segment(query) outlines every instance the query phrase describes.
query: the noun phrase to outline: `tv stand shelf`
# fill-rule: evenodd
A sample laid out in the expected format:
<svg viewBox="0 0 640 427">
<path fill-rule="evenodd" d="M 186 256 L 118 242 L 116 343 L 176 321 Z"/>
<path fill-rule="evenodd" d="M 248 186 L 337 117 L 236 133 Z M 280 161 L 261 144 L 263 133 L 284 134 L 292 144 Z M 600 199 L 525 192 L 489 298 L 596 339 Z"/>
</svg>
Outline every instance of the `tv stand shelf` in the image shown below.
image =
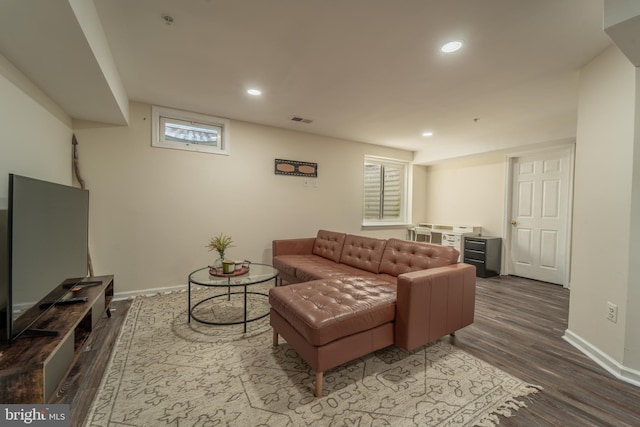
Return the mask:
<svg viewBox="0 0 640 427">
<path fill-rule="evenodd" d="M 83 281 L 100 281 L 90 286 L 79 286 L 77 290 L 65 289 L 62 284 L 41 300 L 42 303 L 57 300 L 61 294 L 69 298 L 87 298 L 86 302 L 72 304 L 54 305 L 31 326 L 36 330 L 57 331 L 57 335 L 24 336 L 0 348 L 0 403 L 42 404 L 50 402 L 56 391 L 67 375 L 83 344 L 99 320 L 108 313 L 109 305 L 114 294 L 113 275 L 87 278 Z M 37 304 L 20 318 L 33 318 L 41 311 Z"/>
</svg>

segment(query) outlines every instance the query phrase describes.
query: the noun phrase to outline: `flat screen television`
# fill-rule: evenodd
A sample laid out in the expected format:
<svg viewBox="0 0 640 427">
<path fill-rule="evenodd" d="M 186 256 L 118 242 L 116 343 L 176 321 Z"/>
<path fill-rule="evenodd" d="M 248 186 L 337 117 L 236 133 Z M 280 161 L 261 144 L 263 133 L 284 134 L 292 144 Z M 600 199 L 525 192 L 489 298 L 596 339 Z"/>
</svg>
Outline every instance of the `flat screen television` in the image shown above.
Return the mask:
<svg viewBox="0 0 640 427">
<path fill-rule="evenodd" d="M 88 269 L 88 236 L 89 194 L 86 190 L 9 173 L 9 185 L 5 232 L 6 248 L 3 262 L 6 266 L 6 275 L 0 282 L 0 309 L 4 318 L 0 326 L 0 339 L 9 342 L 21 337 L 38 333 L 33 328 L 37 321 L 52 305 L 40 308 L 39 304 L 43 298 L 53 292 L 51 303 L 59 302 L 68 292 L 61 284 L 69 279 L 86 277 Z"/>
</svg>

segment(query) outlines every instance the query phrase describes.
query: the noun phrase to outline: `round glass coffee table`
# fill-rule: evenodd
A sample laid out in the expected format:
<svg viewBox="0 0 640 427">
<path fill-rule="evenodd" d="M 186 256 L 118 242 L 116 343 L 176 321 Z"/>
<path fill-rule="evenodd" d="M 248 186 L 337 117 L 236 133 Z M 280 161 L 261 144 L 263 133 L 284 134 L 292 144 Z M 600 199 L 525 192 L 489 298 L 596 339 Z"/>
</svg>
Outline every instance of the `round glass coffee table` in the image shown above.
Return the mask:
<svg viewBox="0 0 640 427">
<path fill-rule="evenodd" d="M 269 311 L 251 318 L 247 319 L 247 299 L 248 295 L 256 295 L 260 298 L 264 297 L 268 298 L 268 292 L 262 292 L 249 289 L 250 287 L 273 280 L 275 286 L 278 274 L 278 271 L 270 265 L 255 263 L 251 263 L 247 272 L 241 275 L 241 272 L 222 275 L 211 275 L 209 267 L 201 268 L 188 275 L 188 322 L 190 323 L 192 318 L 197 321 L 202 323 L 214 325 L 230 325 L 243 324 L 245 334 L 247 327 L 247 323 L 255 321 L 265 317 L 269 315 Z M 227 301 L 231 301 L 232 295 L 243 295 L 243 303 L 242 303 L 244 314 L 243 319 L 238 321 L 214 321 L 205 319 L 200 316 L 195 314 L 194 310 L 200 306 L 215 299 L 227 297 Z M 192 285 L 204 286 L 212 288 L 218 288 L 225 289 L 224 293 L 219 294 L 207 297 L 192 304 Z"/>
</svg>

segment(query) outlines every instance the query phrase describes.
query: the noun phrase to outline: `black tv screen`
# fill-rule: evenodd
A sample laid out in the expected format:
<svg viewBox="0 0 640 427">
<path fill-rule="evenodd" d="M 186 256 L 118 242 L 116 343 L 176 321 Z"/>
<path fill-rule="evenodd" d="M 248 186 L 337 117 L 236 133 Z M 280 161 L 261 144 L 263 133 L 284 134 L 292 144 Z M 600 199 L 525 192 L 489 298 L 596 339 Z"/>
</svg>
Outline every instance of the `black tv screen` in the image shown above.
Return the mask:
<svg viewBox="0 0 640 427">
<path fill-rule="evenodd" d="M 27 320 L 20 318 L 24 313 L 67 279 L 87 276 L 89 194 L 87 190 L 12 174 L 9 174 L 9 195 L 6 232 L 7 236 L 7 266 L 8 273 L 3 294 L 5 301 L 6 317 L 4 337 L 10 341 L 25 333 L 45 310 L 36 311 L 36 317 L 29 315 Z M 65 291 L 60 288 L 61 298 Z"/>
</svg>

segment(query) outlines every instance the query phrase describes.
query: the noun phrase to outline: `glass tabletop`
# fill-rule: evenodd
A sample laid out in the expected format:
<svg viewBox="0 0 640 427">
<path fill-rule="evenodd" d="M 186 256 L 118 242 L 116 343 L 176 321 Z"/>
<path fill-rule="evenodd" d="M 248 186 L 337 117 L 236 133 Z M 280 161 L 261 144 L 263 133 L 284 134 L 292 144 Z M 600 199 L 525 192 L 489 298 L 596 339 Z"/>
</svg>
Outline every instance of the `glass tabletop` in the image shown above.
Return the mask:
<svg viewBox="0 0 640 427">
<path fill-rule="evenodd" d="M 251 263 L 247 273 L 240 275 L 234 275 L 214 276 L 209 274 L 209 266 L 192 272 L 189 276 L 189 281 L 194 284 L 206 286 L 241 286 L 259 283 L 274 279 L 277 275 L 278 271 L 270 265 L 255 263 Z"/>
</svg>

